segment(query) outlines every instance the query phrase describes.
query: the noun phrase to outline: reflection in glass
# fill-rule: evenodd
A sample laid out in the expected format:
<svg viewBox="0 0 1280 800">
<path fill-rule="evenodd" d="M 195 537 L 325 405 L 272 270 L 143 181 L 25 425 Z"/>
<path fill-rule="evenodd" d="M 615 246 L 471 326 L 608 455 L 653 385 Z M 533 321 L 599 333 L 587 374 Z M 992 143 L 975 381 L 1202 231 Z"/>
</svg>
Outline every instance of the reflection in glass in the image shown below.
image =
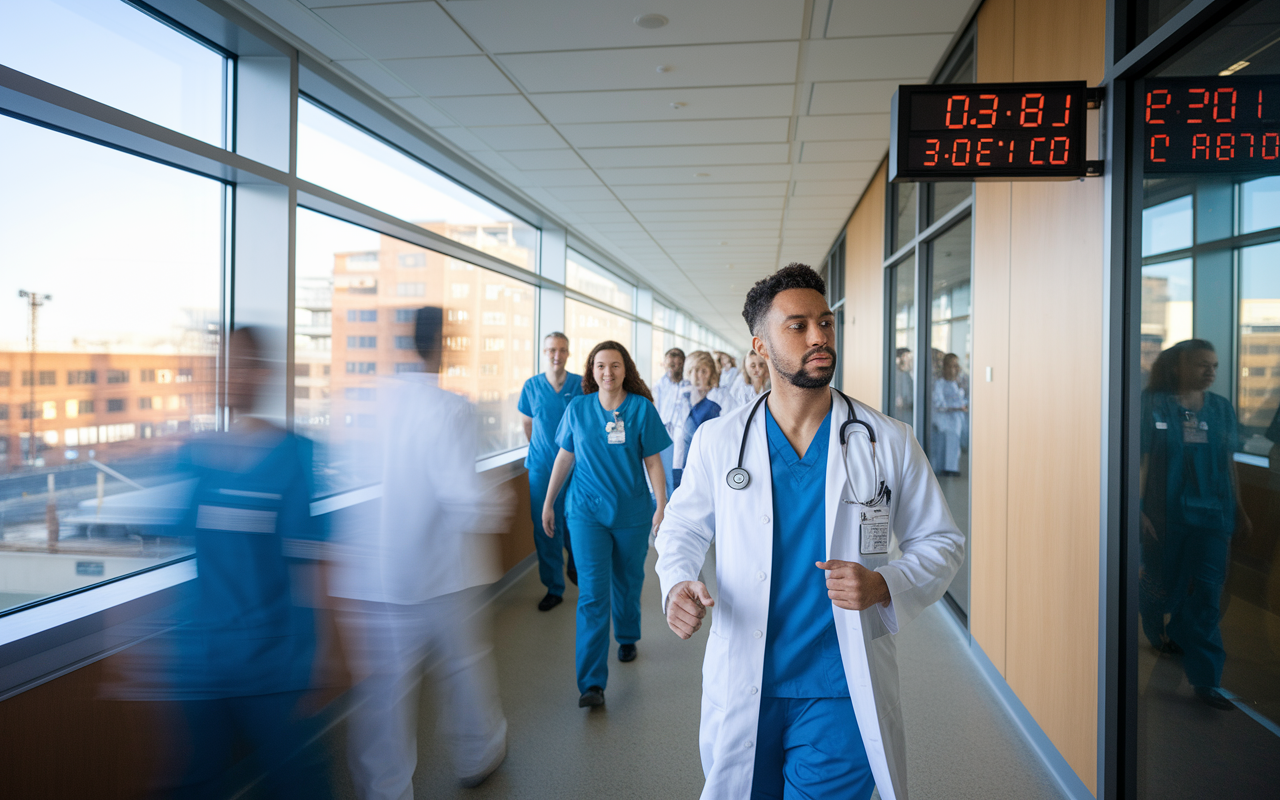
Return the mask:
<svg viewBox="0 0 1280 800">
<path fill-rule="evenodd" d="M 916 316 L 914 263 L 910 260 L 891 267 L 892 310 L 894 331 L 893 368 L 890 381 L 891 416 L 914 427 L 915 393 L 915 376 Z"/>
<path fill-rule="evenodd" d="M 1193 231 L 1193 205 L 1191 195 L 1143 209 L 1142 254 L 1145 256 L 1185 249 L 1191 247 Z"/>
<path fill-rule="evenodd" d="M 1264 455 L 1270 448 L 1270 443 L 1264 435 L 1280 404 L 1280 241 L 1267 244 L 1244 248 L 1240 250 L 1239 305 L 1239 377 L 1237 393 L 1243 450 Z"/>
<path fill-rule="evenodd" d="M 0 116 L 0 253 L 0 610 L 126 574 L 190 552 L 169 535 L 186 499 L 173 482 L 171 457 L 185 434 L 215 428 L 216 357 L 220 335 L 224 188 L 218 182 Z M 32 296 L 38 303 L 32 340 Z"/>
<path fill-rule="evenodd" d="M 631 312 L 633 308 L 634 287 L 615 276 L 593 261 L 573 250 L 569 250 L 567 256 L 565 285 L 591 297 L 627 312 Z"/>
<path fill-rule="evenodd" d="M 10 5 L 0 29 L 0 64 L 216 146 L 225 146 L 224 113 L 229 72 L 227 61 L 221 54 L 123 2 L 96 0 L 26 0 Z"/>
<path fill-rule="evenodd" d="M 972 193 L 973 184 L 965 182 L 941 182 L 931 184 L 928 207 L 928 221 L 930 225 L 940 219 L 957 206 L 969 198 Z"/>
<path fill-rule="evenodd" d="M 1192 282 L 1192 259 L 1181 259 L 1176 261 L 1144 265 L 1142 270 L 1141 347 L 1140 352 L 1142 377 L 1145 381 L 1158 354 L 1179 341 L 1191 338 L 1193 317 Z"/>
<path fill-rule="evenodd" d="M 633 349 L 632 341 L 634 324 L 630 319 L 600 309 L 582 302 L 565 298 L 565 332 L 570 340 L 570 356 L 569 370 L 581 374 L 587 372 L 586 357 L 597 343 L 608 340 L 619 342 L 629 350 Z"/>
<path fill-rule="evenodd" d="M 1280 177 L 1269 177 L 1245 182 L 1240 185 L 1240 233 L 1250 233 L 1271 228 L 1280 227 Z"/>
<path fill-rule="evenodd" d="M 444 349 L 440 386 L 470 399 L 477 407 L 479 455 L 484 458 L 525 444 L 516 403 L 521 386 L 532 375 L 537 355 L 533 347 L 535 288 L 514 279 L 306 209 L 298 209 L 294 408 L 297 430 L 317 441 L 317 492 L 322 495 L 373 482 L 376 476 L 362 474 L 351 453 L 378 437 L 377 401 L 383 377 L 422 369 L 413 344 L 413 314 L 417 308 L 433 304 L 444 309 Z"/>
<path fill-rule="evenodd" d="M 932 242 L 928 248 L 930 261 L 929 308 L 929 361 L 927 365 L 927 451 L 954 518 L 968 539 L 969 531 L 969 405 L 972 362 L 971 283 L 971 224 L 967 217 Z M 952 599 L 968 614 L 968 563 L 957 574 L 949 590 Z"/>
<path fill-rule="evenodd" d="M 894 184 L 893 194 L 896 204 L 893 228 L 893 241 L 892 252 L 897 252 L 915 237 L 916 231 L 917 208 L 916 206 L 917 184 L 913 183 Z"/>
<path fill-rule="evenodd" d="M 304 99 L 298 103 L 298 176 L 457 242 L 526 269 L 535 270 L 539 231 L 522 220 L 487 201 L 385 143 Z"/>
</svg>

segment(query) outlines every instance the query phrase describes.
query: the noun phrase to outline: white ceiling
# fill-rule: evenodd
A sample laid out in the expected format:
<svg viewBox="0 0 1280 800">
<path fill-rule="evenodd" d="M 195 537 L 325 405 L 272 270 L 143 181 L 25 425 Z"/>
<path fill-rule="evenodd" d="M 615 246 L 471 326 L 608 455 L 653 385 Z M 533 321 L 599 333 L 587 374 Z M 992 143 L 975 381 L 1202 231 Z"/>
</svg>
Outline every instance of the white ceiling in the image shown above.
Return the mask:
<svg viewBox="0 0 1280 800">
<path fill-rule="evenodd" d="M 746 336 L 740 313 L 743 295 L 752 282 L 790 261 L 820 263 L 888 147 L 888 103 L 897 84 L 923 82 L 931 75 L 976 0 L 410 0 L 402 2 L 355 0 L 240 0 L 250 4 L 306 49 L 319 54 L 561 218 L 574 230 L 724 334 Z M 670 24 L 651 31 L 633 23 L 642 14 L 664 14 Z"/>
</svg>

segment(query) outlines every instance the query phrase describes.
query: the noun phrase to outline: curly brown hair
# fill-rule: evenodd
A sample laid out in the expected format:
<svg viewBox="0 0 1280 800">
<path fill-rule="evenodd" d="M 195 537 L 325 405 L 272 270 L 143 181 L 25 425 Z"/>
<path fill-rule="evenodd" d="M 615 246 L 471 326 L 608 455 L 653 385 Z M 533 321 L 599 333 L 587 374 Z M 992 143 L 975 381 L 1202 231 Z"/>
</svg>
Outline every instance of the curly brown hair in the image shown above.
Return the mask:
<svg viewBox="0 0 1280 800">
<path fill-rule="evenodd" d="M 582 388 L 584 395 L 598 392 L 599 388 L 594 378 L 592 366 L 596 355 L 600 352 L 606 350 L 615 350 L 622 356 L 625 372 L 623 382 L 623 390 L 630 394 L 640 395 L 652 403 L 653 397 L 647 385 L 640 375 L 627 349 L 620 343 L 611 340 L 607 340 L 597 344 L 591 351 L 586 360 L 582 381 Z"/>
</svg>

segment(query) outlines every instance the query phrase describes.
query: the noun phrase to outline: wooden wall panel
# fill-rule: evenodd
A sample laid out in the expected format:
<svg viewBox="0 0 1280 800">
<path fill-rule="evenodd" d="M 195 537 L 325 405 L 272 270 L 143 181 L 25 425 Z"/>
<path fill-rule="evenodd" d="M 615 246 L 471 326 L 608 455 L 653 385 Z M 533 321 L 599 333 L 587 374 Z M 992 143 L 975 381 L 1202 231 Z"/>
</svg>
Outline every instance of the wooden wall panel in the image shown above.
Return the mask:
<svg viewBox="0 0 1280 800">
<path fill-rule="evenodd" d="M 1100 83 L 1105 74 L 1105 52 L 1106 0 L 1073 0 L 1067 3 L 1056 0 L 1016 0 L 1014 19 L 1014 59 L 1015 81 L 1086 80 L 1092 85 Z"/>
<path fill-rule="evenodd" d="M 844 382 L 845 391 L 873 408 L 880 408 L 882 403 L 884 361 L 884 288 L 885 204 L 887 165 L 882 164 L 871 180 L 849 222 L 846 234 L 846 290 Z"/>
</svg>

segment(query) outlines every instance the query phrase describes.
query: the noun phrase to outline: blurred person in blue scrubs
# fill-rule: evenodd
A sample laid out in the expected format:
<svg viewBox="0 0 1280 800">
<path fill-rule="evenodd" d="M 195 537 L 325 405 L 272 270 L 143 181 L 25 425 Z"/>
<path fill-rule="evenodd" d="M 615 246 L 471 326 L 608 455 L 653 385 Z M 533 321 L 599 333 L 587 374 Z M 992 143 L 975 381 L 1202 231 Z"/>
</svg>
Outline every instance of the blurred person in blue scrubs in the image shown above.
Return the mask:
<svg viewBox="0 0 1280 800">
<path fill-rule="evenodd" d="M 1241 501 L 1234 454 L 1239 448 L 1237 418 L 1229 400 L 1208 390 L 1216 378 L 1218 360 L 1212 343 L 1193 338 L 1176 344 L 1156 357 L 1141 404 L 1141 442 L 1140 481 L 1141 513 L 1139 604 L 1143 630 L 1151 644 L 1163 654 L 1181 655 L 1183 668 L 1197 698 L 1213 708 L 1230 711 L 1235 706 L 1219 691 L 1226 656 L 1220 628 L 1221 604 L 1233 536 L 1250 534 L 1251 524 Z"/>
<path fill-rule="evenodd" d="M 565 573 L 576 585 L 577 575 L 565 512 L 565 490 L 555 498 L 556 530 L 554 536 L 546 536 L 542 524 L 542 510 L 556 453 L 555 435 L 569 401 L 582 394 L 582 376 L 567 372 L 566 366 L 569 355 L 569 339 L 562 332 L 553 332 L 543 338 L 543 353 L 547 363 L 545 371 L 527 380 L 522 389 L 518 404 L 529 445 L 525 465 L 528 473 L 535 545 L 538 558 L 540 579 L 548 591 L 538 604 L 539 611 L 548 611 L 560 604 L 565 590 Z M 567 570 L 564 552 L 568 553 Z"/>
<path fill-rule="evenodd" d="M 247 745 L 255 776 L 263 773 L 271 798 L 323 798 L 330 795 L 322 767 L 307 742 L 315 734 L 304 694 L 313 686 L 317 649 L 316 610 L 323 595 L 317 581 L 323 533 L 310 514 L 313 443 L 253 414 L 272 374 L 258 330 L 245 327 L 230 334 L 227 402 L 231 415 L 230 431 L 194 437 L 180 452 L 179 469 L 195 477 L 193 498 L 181 528 L 195 540 L 197 572 L 195 597 L 173 635 L 169 695 L 181 700 L 190 755 L 175 785 L 161 790 L 163 796 L 194 798 L 226 797 L 244 787 L 226 783 L 237 745 Z"/>
<path fill-rule="evenodd" d="M 439 307 L 425 307 L 416 312 L 414 341 L 425 371 L 399 374 L 378 384 L 378 436 L 375 448 L 361 455 L 374 463 L 381 478 L 381 502 L 374 511 L 343 526 L 335 537 L 333 595 L 338 599 L 342 629 L 349 640 L 356 681 L 353 709 L 348 719 L 348 762 L 361 800 L 411 800 L 417 759 L 418 693 L 424 676 L 432 680 L 441 709 L 438 727 L 451 752 L 454 770 L 464 788 L 480 785 L 505 760 L 507 724 L 500 706 L 491 644 L 483 633 L 474 588 L 496 578 L 483 555 L 479 534 L 496 532 L 509 508 L 507 498 L 486 492 L 476 471 L 477 433 L 473 407 L 466 399 L 440 388 L 443 314 Z"/>
<path fill-rule="evenodd" d="M 674 441 L 677 431 L 677 410 L 681 392 L 691 384 L 684 378 L 685 352 L 679 348 L 672 348 L 666 352 L 664 364 L 666 371 L 655 383 L 653 390 L 654 404 L 669 435 Z M 666 478 L 666 491 L 668 500 L 674 488 L 673 470 L 674 448 L 669 447 L 660 453 Z"/>
<path fill-rule="evenodd" d="M 576 641 L 576 666 L 580 708 L 603 706 L 608 673 L 608 643 L 611 611 L 619 662 L 634 661 L 641 632 L 640 599 L 650 535 L 661 522 L 667 500 L 664 471 L 659 454 L 673 443 L 627 350 L 618 342 L 606 341 L 595 346 L 587 359 L 582 395 L 571 402 L 555 437 L 559 447 L 542 513 L 546 535 L 554 535 L 555 513 L 551 500 L 573 473 L 568 502 L 569 524 L 573 527 L 579 576 Z"/>
<path fill-rule="evenodd" d="M 719 384 L 719 371 L 715 360 L 706 352 L 698 351 L 690 355 L 688 371 L 691 381 L 689 400 L 689 409 L 675 443 L 675 453 L 673 461 L 673 476 L 676 489 L 679 486 L 690 443 L 698 427 L 704 422 L 719 416 L 722 410 L 721 406 L 710 398 L 709 393 Z"/>
</svg>

